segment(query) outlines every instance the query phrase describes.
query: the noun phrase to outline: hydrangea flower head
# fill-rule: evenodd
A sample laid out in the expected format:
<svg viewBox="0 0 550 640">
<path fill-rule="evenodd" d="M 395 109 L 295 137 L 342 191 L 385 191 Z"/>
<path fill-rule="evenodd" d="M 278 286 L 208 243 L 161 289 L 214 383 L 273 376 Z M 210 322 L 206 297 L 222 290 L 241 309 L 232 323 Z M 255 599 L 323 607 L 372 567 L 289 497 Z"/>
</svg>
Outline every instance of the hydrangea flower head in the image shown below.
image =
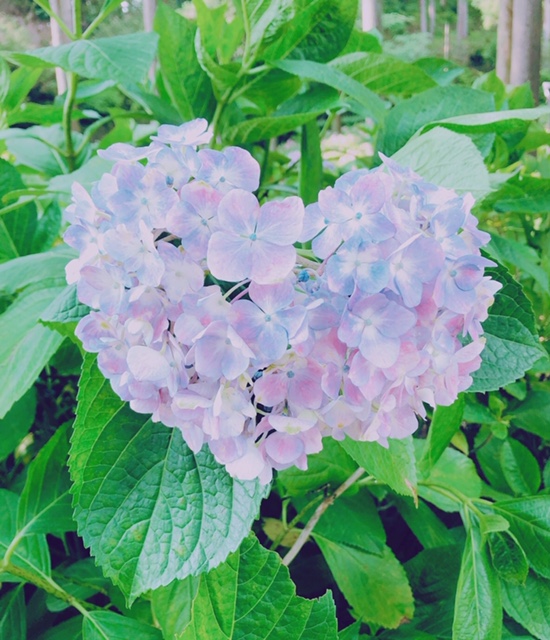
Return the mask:
<svg viewBox="0 0 550 640">
<path fill-rule="evenodd" d="M 425 416 L 425 405 L 450 404 L 472 383 L 471 375 L 480 365 L 484 343 L 482 323 L 500 285 L 483 273 L 492 263 L 479 252 L 489 239 L 471 213 L 473 198 L 440 188 L 385 157 L 379 169 L 350 171 L 320 193 L 318 201 L 305 207 L 299 197 L 259 202 L 257 196 L 261 169 L 248 151 L 234 147 L 218 150 L 200 148 L 212 139 L 206 120 L 198 119 L 180 126 L 162 125 L 151 145 L 140 149 L 119 142 L 100 154 L 116 163 L 88 193 L 75 183 L 65 239 L 80 255 L 66 266 L 68 283 L 76 283 L 78 298 L 92 309 L 79 323 L 76 333 L 86 350 L 98 354 L 98 366 L 117 394 L 135 410 L 180 431 L 193 452 L 207 445 L 218 462 L 237 478 L 269 482 L 275 470 L 307 467 L 307 456 L 321 450 L 324 437 L 381 442 L 407 436 L 417 428 L 417 416 Z M 302 242 L 311 242 L 311 250 L 303 250 Z"/>
</svg>

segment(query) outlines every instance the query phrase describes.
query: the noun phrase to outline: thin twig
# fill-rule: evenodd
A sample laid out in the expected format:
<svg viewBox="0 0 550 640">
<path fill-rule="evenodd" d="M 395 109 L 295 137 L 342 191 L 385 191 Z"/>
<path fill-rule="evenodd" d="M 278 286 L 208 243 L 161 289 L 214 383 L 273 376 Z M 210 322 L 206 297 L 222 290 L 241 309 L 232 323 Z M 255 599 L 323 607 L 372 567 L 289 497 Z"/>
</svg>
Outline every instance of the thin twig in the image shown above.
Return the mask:
<svg viewBox="0 0 550 640">
<path fill-rule="evenodd" d="M 341 485 L 319 505 L 310 519 L 289 551 L 282 560 L 283 565 L 287 566 L 292 562 L 309 538 L 315 526 L 323 514 L 335 501 L 342 494 L 358 480 L 366 471 L 360 467 Z"/>
</svg>

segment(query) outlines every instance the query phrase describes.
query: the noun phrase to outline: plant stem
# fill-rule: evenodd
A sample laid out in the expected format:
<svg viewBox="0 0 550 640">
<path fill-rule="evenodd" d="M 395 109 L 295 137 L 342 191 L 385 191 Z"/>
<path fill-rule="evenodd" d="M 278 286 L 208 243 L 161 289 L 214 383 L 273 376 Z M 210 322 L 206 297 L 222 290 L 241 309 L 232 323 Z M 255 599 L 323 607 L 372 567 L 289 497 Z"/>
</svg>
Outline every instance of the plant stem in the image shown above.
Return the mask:
<svg viewBox="0 0 550 640">
<path fill-rule="evenodd" d="M 82 37 L 82 0 L 73 0 L 74 4 L 74 33 L 76 38 L 79 39 Z"/>
<path fill-rule="evenodd" d="M 88 617 L 90 609 L 101 609 L 101 608 L 82 601 L 76 598 L 65 590 L 49 576 L 40 576 L 37 574 L 10 563 L 2 562 L 0 566 L 2 570 L 21 578 L 26 582 L 33 584 L 41 589 L 74 607 L 84 616 Z"/>
<path fill-rule="evenodd" d="M 75 36 L 60 16 L 56 12 L 52 10 L 49 2 L 46 3 L 41 0 L 34 0 L 36 4 L 50 16 L 59 26 L 59 27 L 67 37 L 71 40 L 75 40 Z"/>
<path fill-rule="evenodd" d="M 77 83 L 77 75 L 73 72 L 67 73 L 68 87 L 63 108 L 63 127 L 65 139 L 67 165 L 70 173 L 74 171 L 76 166 L 76 156 L 72 136 L 72 113 L 76 97 Z"/>
<path fill-rule="evenodd" d="M 285 526 L 283 531 L 273 542 L 270 547 L 271 551 L 277 548 L 290 530 L 292 530 L 301 520 L 307 512 L 323 498 L 323 494 L 320 494 L 312 500 L 288 523 L 283 521 Z"/>
<path fill-rule="evenodd" d="M 294 544 L 282 561 L 283 565 L 288 566 L 297 555 L 309 538 L 314 528 L 323 514 L 335 501 L 339 497 L 350 487 L 366 472 L 363 468 L 359 467 L 351 476 L 320 504 L 302 531 Z"/>
</svg>

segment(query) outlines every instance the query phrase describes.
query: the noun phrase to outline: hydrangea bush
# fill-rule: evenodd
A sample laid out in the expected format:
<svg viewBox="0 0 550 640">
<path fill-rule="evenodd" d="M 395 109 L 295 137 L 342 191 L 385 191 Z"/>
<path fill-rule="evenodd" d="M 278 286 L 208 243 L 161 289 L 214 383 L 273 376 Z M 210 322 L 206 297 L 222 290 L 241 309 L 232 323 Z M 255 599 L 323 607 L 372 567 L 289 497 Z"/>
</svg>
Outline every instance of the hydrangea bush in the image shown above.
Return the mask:
<svg viewBox="0 0 550 640">
<path fill-rule="evenodd" d="M 78 298 L 93 310 L 80 321 L 76 333 L 87 351 L 98 353 L 98 366 L 117 394 L 137 412 L 151 414 L 154 420 L 178 429 L 195 453 L 205 444 L 234 477 L 269 482 L 275 469 L 307 468 L 307 455 L 321 451 L 324 437 L 386 442 L 412 434 L 429 406 L 450 405 L 472 382 L 471 374 L 480 366 L 484 343 L 482 323 L 501 284 L 484 275 L 485 267 L 496 265 L 479 253 L 489 239 L 471 212 L 474 199 L 424 181 L 419 175 L 383 156 L 380 168 L 349 171 L 320 193 L 318 202 L 305 206 L 298 196 L 260 203 L 257 198 L 261 168 L 248 151 L 234 146 L 217 151 L 203 147 L 211 139 L 206 120 L 198 119 L 180 126 L 162 125 L 149 147 L 138 148 L 118 142 L 99 154 L 115 164 L 88 193 L 75 183 L 65 240 L 81 254 L 67 265 L 67 281 L 77 284 Z"/>
</svg>

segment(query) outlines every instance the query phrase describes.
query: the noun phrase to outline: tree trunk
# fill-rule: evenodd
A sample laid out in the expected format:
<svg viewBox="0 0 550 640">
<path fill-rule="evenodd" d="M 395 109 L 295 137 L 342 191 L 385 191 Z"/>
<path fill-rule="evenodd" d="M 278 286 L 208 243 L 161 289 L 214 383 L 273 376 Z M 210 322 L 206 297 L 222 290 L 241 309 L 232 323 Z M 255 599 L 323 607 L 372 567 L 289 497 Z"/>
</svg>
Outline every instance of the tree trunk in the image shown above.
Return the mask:
<svg viewBox="0 0 550 640">
<path fill-rule="evenodd" d="M 74 30 L 74 25 L 73 0 L 50 0 L 51 9 L 62 19 L 69 29 Z M 67 43 L 70 41 L 69 37 L 63 32 L 56 21 L 52 19 L 50 20 L 51 40 L 52 47 Z M 55 71 L 58 96 L 66 92 L 67 88 L 67 81 L 65 72 L 60 68 L 56 66 Z"/>
<path fill-rule="evenodd" d="M 426 0 L 420 0 L 420 29 L 422 33 L 428 32 L 428 21 L 427 8 L 427 4 Z"/>
<path fill-rule="evenodd" d="M 543 7 L 543 33 L 545 41 L 550 40 L 550 0 L 544 0 Z"/>
<path fill-rule="evenodd" d="M 457 36 L 459 40 L 464 39 L 468 37 L 468 0 L 458 0 L 457 7 Z"/>
<path fill-rule="evenodd" d="M 156 0 L 143 0 L 143 22 L 145 31 L 148 32 L 153 31 L 154 22 L 154 18 L 156 10 Z M 148 75 L 151 82 L 154 86 L 156 78 L 156 73 L 155 62 L 150 67 Z"/>
<path fill-rule="evenodd" d="M 361 0 L 362 30 L 366 32 L 375 29 L 379 29 L 381 26 L 381 6 L 378 0 Z"/>
<path fill-rule="evenodd" d="M 541 39 L 542 33 L 542 5 L 541 0 L 513 0 L 512 47 L 510 61 L 510 82 L 514 87 L 529 82 L 531 86 L 535 99 L 538 103 L 540 86 Z"/>
<path fill-rule="evenodd" d="M 510 73 L 512 46 L 513 0 L 500 0 L 497 34 L 497 51 L 496 72 L 498 77 L 506 84 L 510 84 Z"/>
<path fill-rule="evenodd" d="M 429 0 L 428 14 L 429 18 L 429 30 L 432 35 L 436 34 L 435 33 L 436 25 L 436 0 Z"/>
</svg>

